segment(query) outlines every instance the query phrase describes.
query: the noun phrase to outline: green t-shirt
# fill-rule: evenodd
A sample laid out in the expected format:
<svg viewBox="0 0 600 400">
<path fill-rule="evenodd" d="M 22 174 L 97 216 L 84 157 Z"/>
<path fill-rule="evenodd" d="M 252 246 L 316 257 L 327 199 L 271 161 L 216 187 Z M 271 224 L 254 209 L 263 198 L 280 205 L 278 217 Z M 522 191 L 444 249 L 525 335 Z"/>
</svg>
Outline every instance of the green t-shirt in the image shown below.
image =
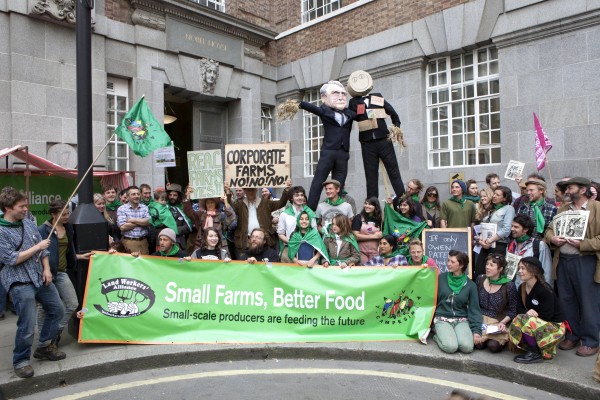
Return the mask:
<svg viewBox="0 0 600 400">
<path fill-rule="evenodd" d="M 466 199 L 463 205 L 451 200 L 447 200 L 442 204 L 441 211 L 441 219 L 446 220 L 448 228 L 461 228 L 470 227 L 471 223 L 475 222 L 475 215 L 476 209 L 474 203 Z"/>
</svg>

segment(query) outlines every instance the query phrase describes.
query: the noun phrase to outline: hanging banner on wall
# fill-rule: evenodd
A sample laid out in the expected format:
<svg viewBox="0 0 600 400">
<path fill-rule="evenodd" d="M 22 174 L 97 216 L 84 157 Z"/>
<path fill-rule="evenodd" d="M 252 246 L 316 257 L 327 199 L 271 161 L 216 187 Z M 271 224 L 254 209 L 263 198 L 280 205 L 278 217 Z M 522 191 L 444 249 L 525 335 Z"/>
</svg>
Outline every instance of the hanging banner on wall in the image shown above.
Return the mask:
<svg viewBox="0 0 600 400">
<path fill-rule="evenodd" d="M 286 181 L 291 177 L 290 170 L 291 160 L 290 147 L 288 142 L 270 142 L 272 143 L 246 145 L 234 144 L 225 146 L 225 180 L 231 188 L 285 187 Z"/>
<path fill-rule="evenodd" d="M 67 178 L 58 176 L 36 175 L 29 176 L 29 207 L 30 211 L 36 218 L 37 223 L 41 224 L 51 217 L 48 212 L 48 204 L 54 200 L 61 199 L 66 201 L 77 185 L 77 180 L 74 178 Z M 10 175 L 0 175 L 0 187 L 10 186 L 25 192 L 26 188 L 26 180 L 24 175 Z M 98 193 L 101 192 L 101 185 L 99 177 L 93 177 L 93 190 Z"/>
<path fill-rule="evenodd" d="M 269 265 L 197 260 L 189 261 L 167 258 L 145 256 L 138 258 L 127 255 L 96 253 L 90 264 L 84 306 L 89 310 L 82 320 L 79 342 L 144 343 L 223 343 L 316 342 L 392 340 L 417 339 L 428 329 L 433 317 L 437 292 L 437 270 L 428 268 L 376 268 L 361 267 L 344 270 L 337 268 L 307 268 L 274 263 Z"/>
<path fill-rule="evenodd" d="M 187 152 L 189 180 L 189 184 L 194 190 L 191 195 L 192 199 L 220 197 L 224 194 L 223 185 L 222 153 L 220 149 L 213 150 L 191 151 Z"/>
</svg>

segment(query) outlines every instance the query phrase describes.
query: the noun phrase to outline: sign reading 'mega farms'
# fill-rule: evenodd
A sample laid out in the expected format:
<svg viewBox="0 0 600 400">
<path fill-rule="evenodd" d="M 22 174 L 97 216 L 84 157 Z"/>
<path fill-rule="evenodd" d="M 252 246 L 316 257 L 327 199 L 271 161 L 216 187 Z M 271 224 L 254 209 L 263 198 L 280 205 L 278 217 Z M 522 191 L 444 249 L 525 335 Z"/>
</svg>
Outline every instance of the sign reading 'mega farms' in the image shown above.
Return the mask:
<svg viewBox="0 0 600 400">
<path fill-rule="evenodd" d="M 234 144 L 225 146 L 225 180 L 229 185 L 229 187 L 242 188 L 273 187 L 285 187 L 285 183 L 290 177 L 290 148 L 288 142 L 273 142 L 266 144 L 256 144 L 252 145 Z"/>
</svg>

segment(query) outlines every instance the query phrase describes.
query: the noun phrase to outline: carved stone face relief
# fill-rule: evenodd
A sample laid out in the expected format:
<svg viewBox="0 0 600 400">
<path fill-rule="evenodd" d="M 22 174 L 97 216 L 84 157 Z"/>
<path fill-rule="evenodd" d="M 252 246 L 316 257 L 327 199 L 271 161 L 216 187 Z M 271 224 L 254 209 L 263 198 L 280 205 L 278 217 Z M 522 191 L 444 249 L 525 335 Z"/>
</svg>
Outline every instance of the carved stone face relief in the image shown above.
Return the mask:
<svg viewBox="0 0 600 400">
<path fill-rule="evenodd" d="M 76 4 L 75 0 L 37 0 L 31 8 L 31 13 L 40 15 L 47 14 L 58 20 L 65 21 L 72 24 L 76 22 L 75 13 Z"/>
<path fill-rule="evenodd" d="M 202 81 L 202 93 L 208 93 L 213 94 L 218 76 L 219 64 L 217 61 L 210 59 L 204 58 L 200 60 L 200 73 Z"/>
</svg>

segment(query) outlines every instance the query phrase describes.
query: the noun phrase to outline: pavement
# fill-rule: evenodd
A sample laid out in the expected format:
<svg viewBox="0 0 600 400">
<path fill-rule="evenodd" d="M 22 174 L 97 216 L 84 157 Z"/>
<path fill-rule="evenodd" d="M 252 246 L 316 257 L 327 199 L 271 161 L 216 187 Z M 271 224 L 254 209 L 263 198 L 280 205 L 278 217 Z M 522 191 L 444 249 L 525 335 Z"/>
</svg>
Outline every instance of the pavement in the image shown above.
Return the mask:
<svg viewBox="0 0 600 400">
<path fill-rule="evenodd" d="M 8 311 L 5 320 L 0 322 L 0 384 L 6 398 L 15 398 L 63 386 L 124 373 L 171 366 L 243 360 L 292 359 L 308 359 L 383 362 L 423 366 L 483 375 L 512 383 L 534 387 L 569 398 L 595 400 L 600 398 L 600 384 L 592 379 L 595 357 L 583 358 L 575 355 L 575 350 L 558 352 L 555 359 L 538 364 L 526 365 L 518 364 L 513 361 L 514 354 L 506 350 L 498 354 L 493 354 L 486 350 L 476 351 L 471 354 L 445 354 L 430 340 L 426 346 L 417 341 L 320 343 L 266 344 L 129 345 L 123 344 L 80 344 L 67 334 L 62 335 L 61 350 L 67 354 L 67 358 L 58 362 L 31 360 L 36 376 L 28 379 L 19 379 L 14 373 L 11 363 L 17 317 Z"/>
</svg>

